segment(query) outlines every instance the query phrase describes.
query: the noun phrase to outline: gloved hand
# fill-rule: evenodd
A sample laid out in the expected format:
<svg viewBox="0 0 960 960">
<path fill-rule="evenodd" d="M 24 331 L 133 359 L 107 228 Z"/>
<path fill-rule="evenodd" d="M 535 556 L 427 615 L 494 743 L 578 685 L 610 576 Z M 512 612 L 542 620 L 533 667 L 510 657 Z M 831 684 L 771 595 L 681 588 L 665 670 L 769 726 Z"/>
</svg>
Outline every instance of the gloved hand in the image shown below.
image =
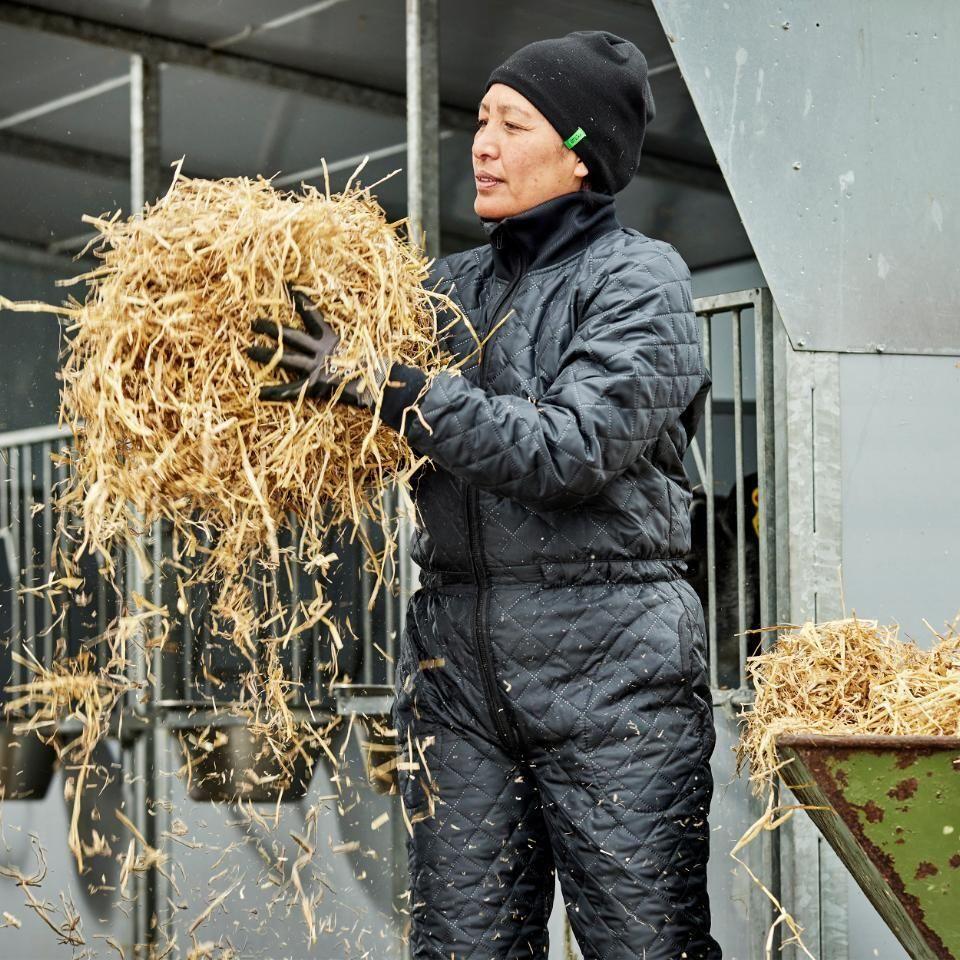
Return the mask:
<svg viewBox="0 0 960 960">
<path fill-rule="evenodd" d="M 295 401 L 305 389 L 307 396 L 321 399 L 330 396 L 343 382 L 341 375 L 329 369 L 328 360 L 339 344 L 339 338 L 317 309 L 313 308 L 304 295 L 298 291 L 292 291 L 292 298 L 307 331 L 302 331 L 286 326 L 282 327 L 282 352 L 278 364 L 281 368 L 302 375 L 288 383 L 277 383 L 262 387 L 259 396 L 262 401 Z M 373 406 L 374 398 L 372 391 L 360 389 L 360 381 L 352 380 L 345 385 L 339 400 L 357 407 Z M 257 319 L 252 325 L 252 330 L 280 342 L 281 329 L 276 323 Z M 252 346 L 245 351 L 249 357 L 260 364 L 270 363 L 276 354 L 276 348 Z"/>
</svg>

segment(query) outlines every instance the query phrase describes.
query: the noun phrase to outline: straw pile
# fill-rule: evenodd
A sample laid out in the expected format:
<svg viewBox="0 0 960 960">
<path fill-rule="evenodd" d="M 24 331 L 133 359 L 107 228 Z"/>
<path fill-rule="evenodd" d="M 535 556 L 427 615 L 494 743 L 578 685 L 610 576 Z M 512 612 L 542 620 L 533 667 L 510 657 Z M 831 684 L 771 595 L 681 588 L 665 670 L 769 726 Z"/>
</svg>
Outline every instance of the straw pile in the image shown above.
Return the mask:
<svg viewBox="0 0 960 960">
<path fill-rule="evenodd" d="M 739 748 L 738 760 L 751 759 L 751 779 L 760 794 L 776 775 L 776 738 L 785 733 L 923 735 L 960 735 L 960 634 L 952 630 L 927 651 L 898 637 L 898 628 L 881 626 L 876 622 L 851 618 L 819 624 L 808 623 L 798 629 L 783 632 L 771 651 L 750 659 L 749 670 L 756 691 L 755 703 L 746 715 L 746 724 Z"/>
<path fill-rule="evenodd" d="M 104 263 L 81 278 L 90 285 L 86 303 L 75 313 L 71 351 L 64 373 L 63 417 L 78 435 L 71 499 L 83 514 L 84 548 L 102 551 L 157 518 L 171 521 L 187 553 L 196 551 L 200 533 L 217 538 L 204 577 L 214 572 L 230 580 L 252 556 L 275 566 L 278 560 L 277 532 L 292 514 L 302 522 L 304 552 L 322 558 L 323 533 L 334 523 L 388 522 L 383 495 L 389 484 L 406 479 L 417 464 L 405 441 L 369 414 L 330 401 L 270 404 L 257 401 L 259 386 L 287 375 L 252 365 L 244 353 L 252 341 L 251 324 L 258 317 L 301 328 L 286 286 L 293 283 L 319 308 L 342 340 L 335 366 L 348 379 L 374 385 L 378 365 L 398 360 L 435 372 L 443 363 L 436 346 L 436 308 L 441 298 L 422 287 L 429 265 L 417 249 L 403 241 L 368 191 L 354 189 L 332 197 L 307 186 L 304 195 L 277 192 L 263 179 L 192 180 L 177 175 L 168 194 L 140 219 L 86 218 L 101 233 L 95 251 Z"/>
</svg>

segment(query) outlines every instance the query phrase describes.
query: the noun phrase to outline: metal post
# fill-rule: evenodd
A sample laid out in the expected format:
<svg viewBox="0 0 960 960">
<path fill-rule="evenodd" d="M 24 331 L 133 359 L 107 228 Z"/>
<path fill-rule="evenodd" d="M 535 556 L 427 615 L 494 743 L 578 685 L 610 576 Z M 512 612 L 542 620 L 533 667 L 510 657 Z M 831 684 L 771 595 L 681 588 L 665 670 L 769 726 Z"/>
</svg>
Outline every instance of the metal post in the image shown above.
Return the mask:
<svg viewBox="0 0 960 960">
<path fill-rule="evenodd" d="M 719 688 L 719 672 L 717 627 L 715 501 L 714 491 L 713 394 L 711 390 L 707 395 L 704 420 L 704 455 L 706 474 L 704 479 L 706 500 L 708 592 L 707 616 L 710 683 L 712 691 Z M 706 364 L 709 370 L 713 370 L 712 346 L 712 314 L 706 313 L 703 322 L 703 349 Z"/>
<path fill-rule="evenodd" d="M 131 141 L 130 202 L 132 214 L 137 216 L 146 203 L 154 201 L 159 193 L 160 103 L 159 63 L 134 54 L 131 58 L 130 85 L 130 135 Z M 156 820 L 159 749 L 156 725 L 157 719 L 151 697 L 149 722 L 143 734 L 132 744 L 127 738 L 123 750 L 123 770 L 133 785 L 126 795 L 132 804 L 128 814 L 150 846 L 156 848 L 158 833 Z M 138 886 L 137 904 L 132 912 L 133 956 L 149 955 L 158 937 L 157 920 L 158 873 L 154 868 L 144 873 Z M 126 603 L 132 607 L 134 593 L 144 595 L 144 575 L 132 550 L 128 550 L 125 565 L 126 572 L 125 591 Z M 132 651 L 138 680 L 145 680 L 147 671 L 146 651 L 142 648 Z M 154 577 L 159 579 L 159 571 L 155 570 Z"/>
<path fill-rule="evenodd" d="M 408 215 L 411 239 L 422 244 L 428 256 L 437 257 L 440 246 L 439 160 L 440 133 L 439 128 L 439 40 L 437 0 L 406 0 L 407 166 Z M 399 630 L 404 630 L 407 601 L 417 582 L 417 572 L 409 556 L 409 543 L 412 532 L 410 521 L 401 518 L 399 529 L 401 544 L 399 560 L 400 596 Z"/>
<path fill-rule="evenodd" d="M 24 442 L 20 450 L 22 477 L 22 516 L 21 514 L 23 553 L 21 559 L 22 581 L 24 588 L 33 588 L 35 584 L 36 569 L 35 562 L 34 521 L 33 508 L 34 504 L 33 489 L 33 445 Z M 36 614 L 35 597 L 31 592 L 24 595 L 24 633 L 22 641 L 22 649 L 25 655 L 28 647 L 32 655 L 36 655 Z"/>
<path fill-rule="evenodd" d="M 130 192 L 131 212 L 136 213 L 141 210 L 145 203 L 154 201 L 160 192 L 160 65 L 139 55 L 132 55 L 131 59 L 130 86 L 130 129 L 131 145 Z"/>
<path fill-rule="evenodd" d="M 410 239 L 421 244 L 429 256 L 438 256 L 440 237 L 439 187 L 439 41 L 437 0 L 406 0 L 407 186 Z M 404 631 L 407 602 L 416 585 L 417 573 L 408 552 L 412 531 L 410 521 L 404 517 L 399 524 L 400 547 L 399 554 L 399 630 Z M 394 877 L 394 895 L 400 897 L 406 889 L 405 850 L 406 838 L 401 816 L 393 815 Z M 400 501 L 399 490 L 396 502 Z"/>
<path fill-rule="evenodd" d="M 406 40 L 407 44 L 406 71 L 407 93 L 407 159 L 408 213 L 414 238 L 422 242 L 428 255 L 436 256 L 439 251 L 440 216 L 439 211 L 439 66 L 437 0 L 407 0 Z"/>
<path fill-rule="evenodd" d="M 54 523 L 52 502 L 54 494 L 53 465 L 51 460 L 52 452 L 52 445 L 48 440 L 40 444 L 43 507 L 42 516 L 43 550 L 42 565 L 43 583 L 48 583 L 54 575 L 53 550 L 53 529 Z M 44 602 L 42 606 L 43 612 L 43 663 L 50 668 L 53 661 L 53 638 L 52 634 L 53 614 L 50 603 Z"/>
<path fill-rule="evenodd" d="M 22 555 L 20 547 L 21 537 L 20 453 L 20 448 L 11 446 L 8 451 L 9 501 L 9 515 L 10 541 L 12 549 L 12 587 L 10 596 L 11 610 L 11 641 L 13 648 L 22 653 L 21 620 L 21 611 L 19 590 L 22 584 L 21 559 Z M 23 681 L 23 667 L 18 663 L 14 663 L 12 670 L 13 683 L 18 684 Z"/>
<path fill-rule="evenodd" d="M 736 519 L 736 563 L 737 571 L 739 688 L 746 688 L 747 630 L 745 601 L 746 588 L 745 523 L 744 494 L 743 415 L 743 387 L 742 376 L 741 309 L 734 309 L 732 313 L 732 329 L 735 459 Z"/>
<path fill-rule="evenodd" d="M 760 620 L 763 627 L 778 623 L 776 588 L 777 529 L 775 493 L 777 487 L 776 478 L 774 395 L 774 320 L 772 296 L 767 288 L 759 290 L 759 297 L 754 311 L 756 372 L 756 412 L 760 539 L 759 544 L 760 579 Z M 763 648 L 768 649 L 777 640 L 774 633 L 763 634 Z"/>
<path fill-rule="evenodd" d="M 778 623 L 777 582 L 777 514 L 775 498 L 777 485 L 774 358 L 774 331 L 775 313 L 770 289 L 761 288 L 754 306 L 755 361 L 756 365 L 756 420 L 760 534 L 759 541 L 760 622 L 765 628 Z M 768 860 L 768 885 L 772 894 L 782 903 L 782 866 L 781 831 L 773 831 L 767 837 L 764 853 Z M 776 954 L 781 950 L 782 928 L 777 925 L 772 928 L 772 951 Z M 776 643 L 776 632 L 762 634 L 762 648 L 768 650 Z M 778 782 L 774 786 L 774 803 L 778 805 L 782 801 Z"/>
</svg>

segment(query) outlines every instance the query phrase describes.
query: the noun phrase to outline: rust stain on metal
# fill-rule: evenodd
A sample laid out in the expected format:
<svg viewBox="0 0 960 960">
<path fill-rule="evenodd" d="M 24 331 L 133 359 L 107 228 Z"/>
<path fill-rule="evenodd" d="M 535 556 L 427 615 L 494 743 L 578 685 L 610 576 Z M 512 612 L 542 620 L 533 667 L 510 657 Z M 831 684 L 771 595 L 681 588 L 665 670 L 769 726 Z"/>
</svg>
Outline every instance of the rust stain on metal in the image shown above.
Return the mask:
<svg viewBox="0 0 960 960">
<path fill-rule="evenodd" d="M 899 782 L 886 794 L 891 798 L 904 801 L 914 796 L 918 788 L 918 782 L 916 778 L 910 778 Z"/>
<path fill-rule="evenodd" d="M 908 892 L 890 857 L 867 837 L 852 805 L 847 802 L 827 762 L 827 758 L 842 762 L 849 758 L 852 752 L 861 752 L 870 745 L 864 743 L 868 738 L 861 735 L 838 736 L 826 738 L 807 735 L 787 736 L 781 738 L 781 743 L 800 752 L 803 761 L 833 808 L 853 835 L 899 901 L 919 932 L 936 956 L 942 960 L 953 960 L 953 956 L 939 935 L 925 923 L 923 907 L 918 898 Z M 877 736 L 869 738 L 877 748 L 876 752 L 894 746 L 905 753 L 911 752 L 915 756 L 933 754 L 927 738 Z"/>
<path fill-rule="evenodd" d="M 884 809 L 871 800 L 863 807 L 864 813 L 870 823 L 882 822 L 884 815 Z"/>
<path fill-rule="evenodd" d="M 925 861 L 921 861 L 918 865 L 915 875 L 915 879 L 920 880 L 924 879 L 924 878 L 937 875 L 939 872 L 938 868 L 932 863 Z"/>
<path fill-rule="evenodd" d="M 960 853 L 951 856 L 950 860 L 948 861 L 951 868 L 956 869 L 960 869 Z"/>
</svg>

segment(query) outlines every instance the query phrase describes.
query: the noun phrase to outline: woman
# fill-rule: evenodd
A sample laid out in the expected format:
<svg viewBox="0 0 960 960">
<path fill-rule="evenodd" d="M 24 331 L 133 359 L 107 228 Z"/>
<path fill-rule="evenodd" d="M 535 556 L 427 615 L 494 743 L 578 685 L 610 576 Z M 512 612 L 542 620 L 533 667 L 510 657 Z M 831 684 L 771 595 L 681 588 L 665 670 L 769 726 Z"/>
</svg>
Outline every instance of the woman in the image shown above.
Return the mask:
<svg viewBox="0 0 960 960">
<path fill-rule="evenodd" d="M 492 73 L 481 104 L 473 152 L 477 211 L 489 233 L 489 245 L 439 261 L 434 268 L 481 337 L 496 331 L 457 377 L 395 365 L 383 385 L 382 418 L 432 461 L 414 488 L 419 520 L 413 551 L 423 583 L 410 602 L 397 681 L 396 718 L 402 741 L 421 744 L 425 763 L 407 778 L 402 793 L 414 831 L 409 847 L 413 958 L 543 957 L 556 870 L 572 926 L 586 958 L 715 960 L 721 953 L 711 935 L 706 880 L 713 724 L 705 667 L 703 615 L 696 594 L 682 578 L 689 541 L 689 487 L 682 462 L 708 387 L 686 265 L 672 247 L 619 225 L 612 198 L 636 172 L 645 126 L 654 113 L 644 56 L 633 44 L 607 33 L 586 32 L 527 45 Z M 285 336 L 284 365 L 304 378 L 265 390 L 266 397 L 284 399 L 330 388 L 326 359 L 337 343 L 320 316 L 302 308 L 310 335 Z M 474 336 L 462 324 L 448 333 L 447 349 L 459 358 L 475 352 Z"/>
</svg>

